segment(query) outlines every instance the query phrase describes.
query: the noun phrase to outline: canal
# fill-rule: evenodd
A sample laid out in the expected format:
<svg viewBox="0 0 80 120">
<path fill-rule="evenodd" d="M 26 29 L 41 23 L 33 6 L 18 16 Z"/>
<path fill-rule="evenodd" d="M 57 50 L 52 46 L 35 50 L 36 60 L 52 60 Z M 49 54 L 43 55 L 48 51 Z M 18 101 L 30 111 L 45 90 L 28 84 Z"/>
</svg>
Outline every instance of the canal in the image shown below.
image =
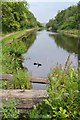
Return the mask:
<svg viewBox="0 0 80 120">
<path fill-rule="evenodd" d="M 70 61 L 72 62 L 73 66 L 78 67 L 78 39 L 76 38 L 63 35 L 57 34 L 58 33 L 49 32 L 45 30 L 41 30 L 43 31 L 38 31 L 37 33 L 30 35 L 30 40 L 29 37 L 28 36 L 28 41 L 30 41 L 31 43 L 31 39 L 35 38 L 33 39 L 35 40 L 32 40 L 33 41 L 31 45 L 27 51 L 24 55 L 24 60 L 22 64 L 23 64 L 23 66 L 27 68 L 30 75 L 34 77 L 36 76 L 41 77 L 47 77 L 50 71 L 53 66 L 56 67 L 57 63 L 59 66 L 60 64 L 64 65 L 69 55 L 70 55 Z M 38 84 L 34 83 L 33 85 L 32 83 L 32 88 L 35 89 L 46 89 L 46 85 L 40 84 Z M 40 65 L 39 67 L 38 65 L 39 63 Z M 27 46 L 27 41 L 26 44 Z M 37 63 L 37 66 L 36 64 Z"/>
</svg>

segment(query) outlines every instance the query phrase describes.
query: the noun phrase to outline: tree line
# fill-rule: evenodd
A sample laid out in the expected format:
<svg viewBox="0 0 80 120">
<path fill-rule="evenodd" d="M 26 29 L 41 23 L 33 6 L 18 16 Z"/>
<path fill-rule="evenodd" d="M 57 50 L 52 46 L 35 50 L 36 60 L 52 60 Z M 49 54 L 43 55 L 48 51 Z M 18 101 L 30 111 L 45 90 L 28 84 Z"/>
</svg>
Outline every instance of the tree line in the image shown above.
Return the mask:
<svg viewBox="0 0 80 120">
<path fill-rule="evenodd" d="M 27 29 L 30 28 L 35 27 L 39 25 L 40 26 L 41 26 L 43 25 L 39 22 L 37 20 L 33 14 L 33 13 L 28 10 L 28 3 L 26 2 L 3 2 L 1 3 L 2 9 L 2 31 L 3 33 L 16 31 L 21 30 L 27 28 Z"/>
<path fill-rule="evenodd" d="M 53 18 L 49 20 L 49 21 L 46 25 L 47 30 L 56 31 L 65 30 L 78 29 L 79 27 L 80 13 L 80 2 L 77 3 L 79 4 L 71 6 L 64 10 L 58 12 L 54 20 Z"/>
</svg>

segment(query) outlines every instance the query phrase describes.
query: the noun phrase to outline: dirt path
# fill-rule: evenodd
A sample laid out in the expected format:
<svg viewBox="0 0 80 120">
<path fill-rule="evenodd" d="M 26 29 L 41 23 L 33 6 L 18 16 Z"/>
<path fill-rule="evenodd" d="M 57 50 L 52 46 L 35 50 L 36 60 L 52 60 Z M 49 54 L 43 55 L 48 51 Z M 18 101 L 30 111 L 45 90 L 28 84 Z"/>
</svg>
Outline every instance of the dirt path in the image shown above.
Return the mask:
<svg viewBox="0 0 80 120">
<path fill-rule="evenodd" d="M 0 41 L 6 38 L 7 37 L 8 37 L 17 33 L 18 32 L 14 32 L 12 33 L 5 35 L 7 36 L 1 37 L 0 36 Z"/>
<path fill-rule="evenodd" d="M 11 36 L 14 38 L 18 38 L 19 39 L 23 37 L 25 35 L 27 35 L 35 30 L 35 28 L 31 28 L 33 29 L 26 29 L 24 30 L 11 33 L 8 34 L 4 36 L 5 37 L 0 36 L 0 41 L 6 38 Z M 16 37 L 13 37 L 14 36 L 16 35 Z M 10 38 L 9 37 L 9 39 L 10 39 Z"/>
</svg>

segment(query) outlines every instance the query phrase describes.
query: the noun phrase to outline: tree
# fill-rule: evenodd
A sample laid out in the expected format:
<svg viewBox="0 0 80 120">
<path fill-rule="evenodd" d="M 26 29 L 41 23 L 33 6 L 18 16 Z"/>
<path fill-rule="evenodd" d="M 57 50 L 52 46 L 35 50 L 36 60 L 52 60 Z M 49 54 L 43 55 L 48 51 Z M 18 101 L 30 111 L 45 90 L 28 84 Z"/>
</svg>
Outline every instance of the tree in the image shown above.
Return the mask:
<svg viewBox="0 0 80 120">
<path fill-rule="evenodd" d="M 27 2 L 3 2 L 2 5 L 2 31 L 6 33 L 6 32 L 10 32 L 20 30 L 26 28 L 31 28 L 36 26 L 37 25 L 37 21 L 33 14 L 29 11 L 27 5 L 28 5 Z"/>
<path fill-rule="evenodd" d="M 80 9 L 79 11 L 80 7 L 80 3 L 79 1 L 78 5 L 71 6 L 68 8 L 64 10 L 60 11 L 59 10 L 55 18 L 56 19 L 50 19 L 48 23 L 46 25 L 47 29 L 53 31 L 61 30 L 68 29 L 66 30 L 73 29 L 78 29 L 78 25 L 80 18 Z"/>
</svg>

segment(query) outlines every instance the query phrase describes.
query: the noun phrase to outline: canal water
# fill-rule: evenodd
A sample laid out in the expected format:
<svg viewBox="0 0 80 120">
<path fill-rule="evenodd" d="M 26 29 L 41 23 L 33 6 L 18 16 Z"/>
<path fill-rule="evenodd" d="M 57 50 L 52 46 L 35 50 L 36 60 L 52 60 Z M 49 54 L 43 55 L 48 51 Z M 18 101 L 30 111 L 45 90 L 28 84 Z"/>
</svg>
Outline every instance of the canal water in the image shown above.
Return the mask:
<svg viewBox="0 0 80 120">
<path fill-rule="evenodd" d="M 30 35 L 30 38 L 25 38 L 27 39 L 31 42 L 32 40 L 32 43 L 28 48 L 27 52 L 24 55 L 24 60 L 22 64 L 23 64 L 23 66 L 27 68 L 30 75 L 34 77 L 36 76 L 41 77 L 47 77 L 47 75 L 48 75 L 50 71 L 53 66 L 55 67 L 58 64 L 63 64 L 61 65 L 65 64 L 66 61 L 69 55 L 70 55 L 70 60 L 73 64 L 73 66 L 78 67 L 78 39 L 76 38 L 63 35 L 57 34 L 58 33 L 49 32 L 45 30 L 41 31 L 40 31 L 34 34 Z M 46 85 L 40 84 L 38 84 L 34 83 L 33 85 L 32 83 L 32 88 L 35 89 L 46 89 Z M 41 64 L 41 66 L 35 65 L 33 64 L 36 63 Z M 27 42 L 26 43 L 27 45 Z"/>
</svg>

